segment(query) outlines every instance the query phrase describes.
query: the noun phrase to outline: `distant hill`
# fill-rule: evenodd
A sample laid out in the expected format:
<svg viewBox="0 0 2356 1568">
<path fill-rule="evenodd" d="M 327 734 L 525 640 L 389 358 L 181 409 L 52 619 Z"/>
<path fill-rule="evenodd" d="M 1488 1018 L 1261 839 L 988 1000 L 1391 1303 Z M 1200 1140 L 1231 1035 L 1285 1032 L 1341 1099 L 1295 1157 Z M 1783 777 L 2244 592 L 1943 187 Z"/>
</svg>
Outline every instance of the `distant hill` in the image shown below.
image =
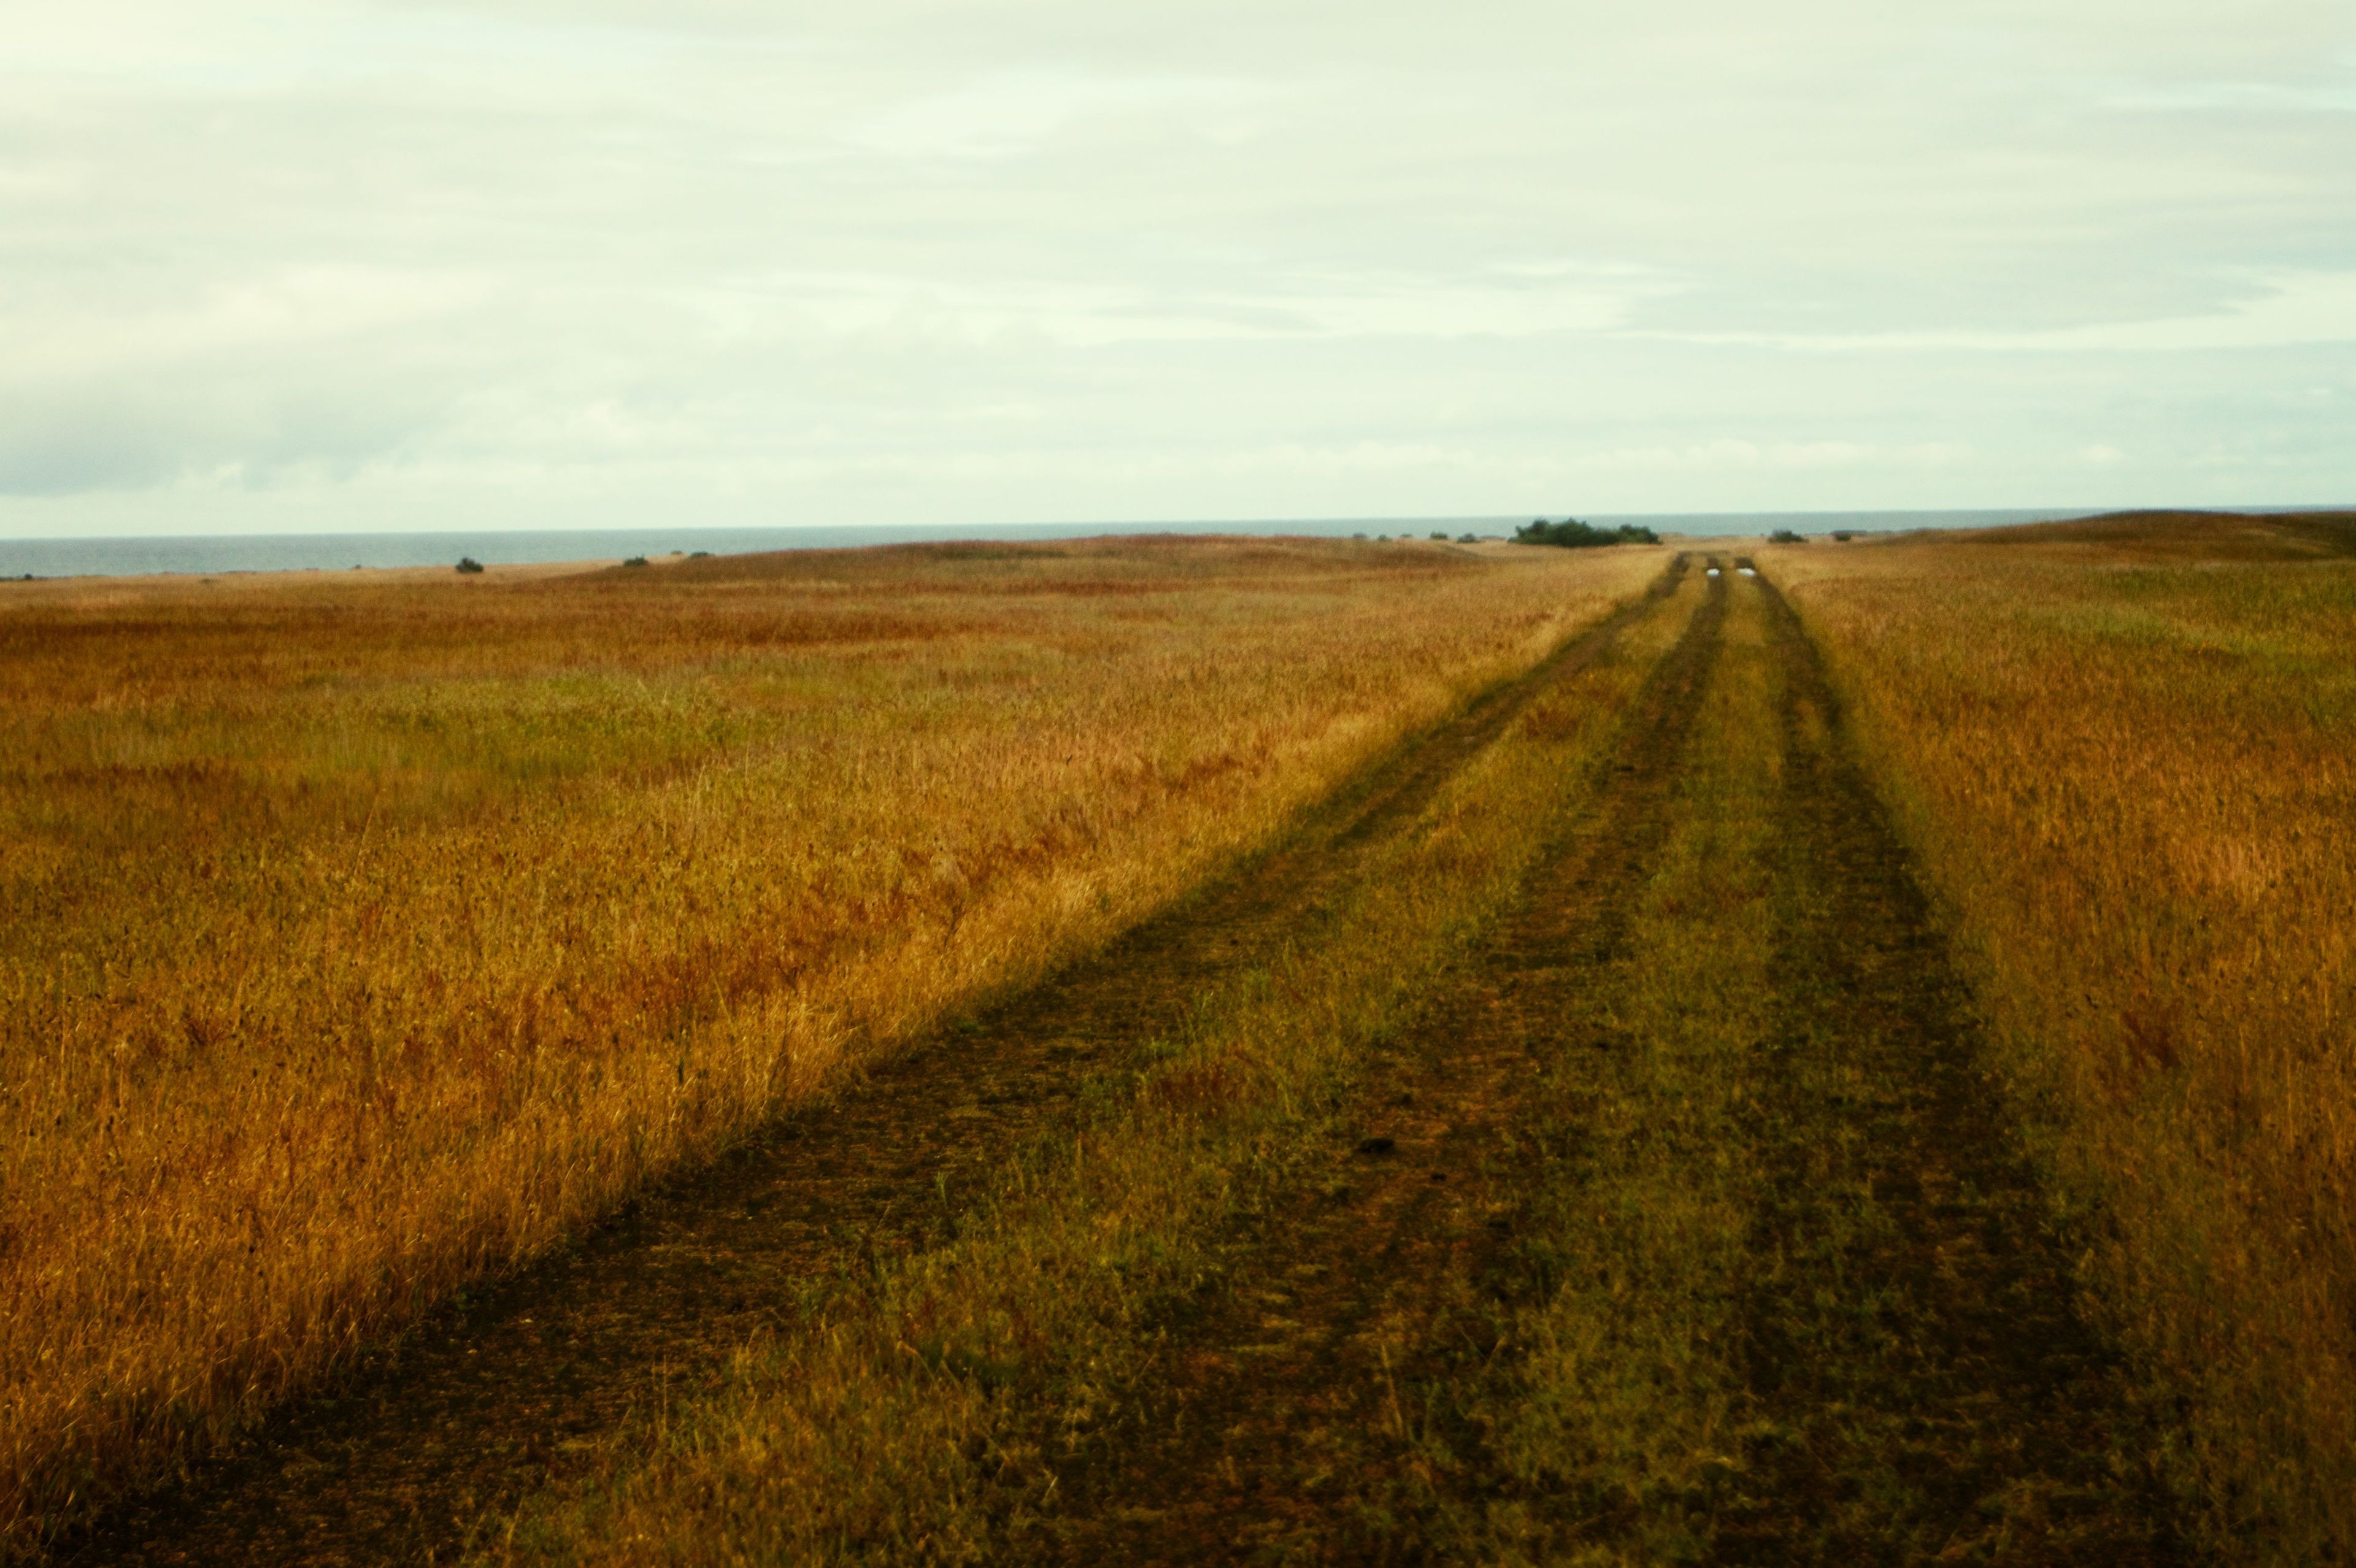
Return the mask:
<svg viewBox="0 0 2356 1568">
<path fill-rule="evenodd" d="M 2254 514 L 2175 510 L 2126 511 L 2082 519 L 1946 532 L 1932 536 L 1944 542 L 2010 545 L 2094 546 L 2134 555 L 2179 559 L 2291 560 L 2356 556 L 2356 510 L 2287 514 Z"/>
</svg>

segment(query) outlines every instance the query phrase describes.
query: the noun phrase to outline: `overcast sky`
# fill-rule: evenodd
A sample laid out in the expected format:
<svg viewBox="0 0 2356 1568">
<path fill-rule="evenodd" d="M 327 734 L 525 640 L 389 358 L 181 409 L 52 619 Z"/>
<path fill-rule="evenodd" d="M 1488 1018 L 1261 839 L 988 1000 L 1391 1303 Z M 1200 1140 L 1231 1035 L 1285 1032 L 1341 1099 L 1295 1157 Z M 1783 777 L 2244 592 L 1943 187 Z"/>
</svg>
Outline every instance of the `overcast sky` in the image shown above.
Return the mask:
<svg viewBox="0 0 2356 1568">
<path fill-rule="evenodd" d="M 498 0 L 442 5 L 231 0 L 17 0 L 0 32 L 0 533 L 16 535 L 467 528 L 978 522 L 2356 500 L 2356 6 L 2344 0 L 1823 0 L 1502 4 L 1069 0 Z"/>
</svg>

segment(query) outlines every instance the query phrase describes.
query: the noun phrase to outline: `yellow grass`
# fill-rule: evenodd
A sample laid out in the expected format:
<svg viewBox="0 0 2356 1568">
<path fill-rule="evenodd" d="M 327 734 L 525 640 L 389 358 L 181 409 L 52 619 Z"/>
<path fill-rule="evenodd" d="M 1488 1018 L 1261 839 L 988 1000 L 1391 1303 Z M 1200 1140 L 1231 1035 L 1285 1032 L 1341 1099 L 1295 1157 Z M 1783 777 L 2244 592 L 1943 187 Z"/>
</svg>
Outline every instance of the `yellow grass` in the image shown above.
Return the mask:
<svg viewBox="0 0 2356 1568">
<path fill-rule="evenodd" d="M 992 988 L 1017 985 L 1087 948 L 1258 841 L 1378 748 L 1536 657 L 1658 571 L 1660 552 L 1456 551 L 1430 546 L 1162 541 L 1008 549 L 940 549 L 698 561 L 581 575 L 345 576 L 168 583 L 7 585 L 0 598 L 0 1544 L 21 1543 L 175 1452 L 229 1429 L 458 1284 L 549 1244 L 629 1192 Z"/>
<path fill-rule="evenodd" d="M 2048 1156 L 2089 1217 L 2089 1282 L 2105 1314 L 2145 1359 L 2158 1397 L 2187 1399 L 2191 1435 L 2175 1467 L 2222 1551 L 2292 1561 L 2343 1558 L 2356 1548 L 2356 563 L 2332 555 L 2350 537 L 2317 521 L 2272 531 L 2166 518 L 2048 532 L 2031 543 L 1818 544 L 1762 553 L 1826 646 L 1931 880 L 1947 906 L 2013 1083 L 2051 1139 Z"/>
<path fill-rule="evenodd" d="M 1202 994 L 1177 1039 L 1137 1041 L 1130 1091 L 1112 1095 L 1076 1129 L 1054 1125 L 1002 1172 L 953 1239 L 824 1292 L 742 1349 L 717 1388 L 608 1435 L 584 1471 L 534 1496 L 467 1561 L 517 1564 L 1058 1561 L 1059 1477 L 1077 1445 L 1129 1408 L 1170 1355 L 1173 1307 L 1222 1275 L 1239 1217 L 1301 1201 L 1301 1168 L 1364 1115 L 1351 1104 L 1381 1042 L 1408 1025 L 1516 895 L 1548 838 L 1587 801 L 1587 785 L 1632 690 L 1690 611 L 1698 585 L 1631 629 L 1612 656 L 1560 681 L 1416 814 L 1380 835 L 1321 899 L 1321 915 Z"/>
</svg>

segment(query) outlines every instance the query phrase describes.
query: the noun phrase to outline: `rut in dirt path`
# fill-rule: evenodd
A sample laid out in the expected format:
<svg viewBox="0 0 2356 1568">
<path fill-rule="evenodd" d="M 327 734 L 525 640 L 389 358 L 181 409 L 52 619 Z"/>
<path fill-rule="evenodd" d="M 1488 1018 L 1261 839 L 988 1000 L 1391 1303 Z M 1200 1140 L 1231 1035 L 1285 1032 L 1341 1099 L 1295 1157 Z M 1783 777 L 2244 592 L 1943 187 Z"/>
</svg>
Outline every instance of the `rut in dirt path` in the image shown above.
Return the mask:
<svg viewBox="0 0 2356 1568">
<path fill-rule="evenodd" d="M 127 1503 L 57 1553 L 72 1563 L 447 1562 L 498 1527 L 523 1496 L 570 1473 L 575 1456 L 667 1399 L 715 1387 L 731 1351 L 762 1327 L 791 1326 L 800 1291 L 939 1241 L 1017 1149 L 1066 1120 L 1094 1074 L 1121 1063 L 1135 1042 L 1169 1029 L 1217 977 L 1254 963 L 1337 885 L 1369 846 L 1402 826 L 1538 695 L 1600 656 L 1684 576 L 1680 555 L 1644 597 L 1580 633 L 1530 671 L 1493 689 L 1364 770 L 1276 848 L 1048 982 L 872 1072 L 825 1104 L 780 1118 L 712 1168 L 648 1195 L 574 1249 L 489 1286 L 383 1351 L 320 1397 L 284 1412 L 236 1452 L 199 1467 L 185 1485 Z"/>
<path fill-rule="evenodd" d="M 1798 618 L 1763 579 L 1716 577 L 1683 638 L 1631 706 L 1617 756 L 1488 944 L 1435 990 L 1422 1021 L 1371 1063 L 1354 1139 L 1309 1162 L 1289 1201 L 1265 1208 L 1218 1297 L 1170 1325 L 1158 1386 L 1058 1467 L 1063 1510 L 1007 1545 L 1006 1560 L 1086 1563 L 1546 1561 L 2170 1563 L 2179 1558 L 2167 1502 L 2147 1482 L 2159 1440 L 2136 1410 L 2115 1355 L 2079 1314 L 2071 1253 L 1982 1067 L 1967 997 Z M 1713 970 L 1757 962 L 1731 985 L 1742 1006 L 1707 987 Z"/>
<path fill-rule="evenodd" d="M 1970 1002 L 1904 850 L 1857 757 L 1820 656 L 1783 596 L 1762 577 L 1755 587 L 1779 673 L 1783 789 L 1775 803 L 1782 844 L 1775 1039 L 1759 1079 L 1755 1136 L 1771 1184 L 1757 1218 L 1748 1360 L 1759 1422 L 1751 1499 L 1719 1521 L 1722 1560 L 1770 1563 L 1842 1557 L 2126 1563 L 2177 1562 L 2181 1552 L 2155 1471 L 2158 1437 L 2130 1399 L 2118 1353 L 2082 1317 L 2073 1256 L 1984 1067 Z"/>
<path fill-rule="evenodd" d="M 1463 1310 L 1490 1254 L 1513 1224 L 1513 1199 L 1495 1165 L 1533 1055 L 1562 1048 L 1552 1035 L 1575 1016 L 1563 994 L 1619 951 L 1628 895 L 1641 883 L 1666 830 L 1661 808 L 1719 646 L 1728 584 L 1714 573 L 1678 641 L 1646 677 L 1597 777 L 1564 780 L 1567 812 L 1516 904 L 1485 943 L 1440 982 L 1419 1022 L 1370 1062 L 1360 1090 L 1363 1123 L 1311 1165 L 1293 1207 L 1263 1216 L 1222 1296 L 1188 1321 L 1173 1324 L 1158 1384 L 1120 1424 L 1056 1469 L 1063 1508 L 1006 1552 L 1009 1560 L 1077 1563 L 1383 1560 L 1415 1545 L 1398 1534 L 1413 1496 L 1415 1383 L 1434 1374 L 1434 1329 Z"/>
</svg>

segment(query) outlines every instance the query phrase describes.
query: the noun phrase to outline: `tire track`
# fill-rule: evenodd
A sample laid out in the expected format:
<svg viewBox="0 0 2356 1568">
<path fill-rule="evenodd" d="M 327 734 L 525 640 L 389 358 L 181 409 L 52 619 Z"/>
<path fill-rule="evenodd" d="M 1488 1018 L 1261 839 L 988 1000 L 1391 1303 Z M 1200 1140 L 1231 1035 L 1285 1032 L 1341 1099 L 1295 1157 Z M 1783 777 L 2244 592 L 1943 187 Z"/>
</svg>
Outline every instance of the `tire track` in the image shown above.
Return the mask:
<svg viewBox="0 0 2356 1568">
<path fill-rule="evenodd" d="M 2134 1405 L 2114 1351 L 2081 1316 L 2072 1248 L 2013 1134 L 1997 1088 L 1984 1075 L 1968 999 L 1901 846 L 1856 754 L 1818 651 L 1778 590 L 1756 578 L 1781 687 L 1781 945 L 1774 986 L 1780 1029 L 1757 1085 L 1757 1137 L 1772 1181 L 1753 1243 L 1761 1264 L 1751 1294 L 1750 1379 L 1765 1431 L 1752 1445 L 1753 1499 L 1720 1519 L 1722 1560 L 1765 1563 L 1837 1558 L 2146 1563 L 2179 1558 L 2153 1467 L 2158 1438 Z"/>
<path fill-rule="evenodd" d="M 1436 989 L 1424 1019 L 1370 1069 L 1352 1138 L 1323 1151 L 1248 1234 L 1219 1295 L 1171 1324 L 1159 1386 L 1058 1467 L 1064 1511 L 1009 1541 L 1005 1560 L 1096 1563 L 1556 1561 L 2176 1563 L 2183 1554 L 2153 1477 L 2164 1435 L 2136 1406 L 2113 1350 L 2079 1313 L 2071 1249 L 1980 1066 L 1966 993 L 1851 741 L 1815 646 L 1772 583 L 1745 580 L 1746 680 L 1728 670 L 1727 710 L 1750 760 L 1680 805 L 1687 739 L 1719 658 L 1732 580 L 1723 576 L 1631 709 L 1616 756 L 1491 944 Z M 1671 1013 L 1720 929 L 1719 895 L 1751 898 L 1764 982 L 1740 1019 L 1697 988 Z M 1553 1324 L 1583 1348 L 1576 1377 L 1523 1367 L 1514 1336 L 1538 1325 L 1558 1294 L 1577 1303 Z M 1552 1398 L 1598 1409 L 1528 1447 L 1544 1423 L 1501 1436 L 1529 1401 Z M 1647 1214 L 1644 1201 L 1684 1190 L 1694 1204 Z M 1700 1029 L 1710 1049 L 1652 1029 Z M 1653 886 L 1673 848 L 1687 869 Z"/>
<path fill-rule="evenodd" d="M 1360 1125 L 1305 1164 L 1290 1203 L 1264 1213 L 1219 1296 L 1170 1328 L 1162 1380 L 1115 1428 L 1097 1434 L 1057 1471 L 1064 1510 L 1006 1549 L 1012 1562 L 1383 1561 L 1416 1542 L 1399 1532 L 1419 1493 L 1419 1385 L 1444 1379 L 1491 1347 L 1438 1344 L 1476 1296 L 1489 1258 L 1514 1226 L 1512 1125 L 1533 1058 L 1562 1049 L 1580 1012 L 1566 1002 L 1625 941 L 1625 908 L 1668 831 L 1663 806 L 1719 648 L 1728 585 L 1714 574 L 1679 641 L 1647 677 L 1597 779 L 1568 797 L 1591 801 L 1565 825 L 1490 942 L 1438 987 L 1422 1019 L 1371 1065 L 1360 1095 Z"/>
<path fill-rule="evenodd" d="M 130 1501 L 55 1553 L 70 1563 L 366 1563 L 447 1560 L 531 1491 L 569 1473 L 572 1456 L 673 1394 L 712 1386 L 731 1350 L 778 1315 L 801 1285 L 935 1243 L 1012 1151 L 1067 1116 L 1094 1074 L 1123 1058 L 1127 1045 L 1175 1026 L 1194 995 L 1279 940 L 1346 876 L 1365 848 L 1410 822 L 1431 795 L 1555 682 L 1592 662 L 1682 581 L 1687 558 L 1678 555 L 1645 596 L 1569 639 L 1540 664 L 1385 754 L 1318 807 L 1284 841 L 1056 977 L 871 1071 L 831 1100 L 765 1126 L 718 1165 L 648 1194 L 580 1244 L 473 1294 L 380 1351 L 316 1399 L 283 1412 L 241 1445 L 193 1469 L 181 1486 Z"/>
</svg>

